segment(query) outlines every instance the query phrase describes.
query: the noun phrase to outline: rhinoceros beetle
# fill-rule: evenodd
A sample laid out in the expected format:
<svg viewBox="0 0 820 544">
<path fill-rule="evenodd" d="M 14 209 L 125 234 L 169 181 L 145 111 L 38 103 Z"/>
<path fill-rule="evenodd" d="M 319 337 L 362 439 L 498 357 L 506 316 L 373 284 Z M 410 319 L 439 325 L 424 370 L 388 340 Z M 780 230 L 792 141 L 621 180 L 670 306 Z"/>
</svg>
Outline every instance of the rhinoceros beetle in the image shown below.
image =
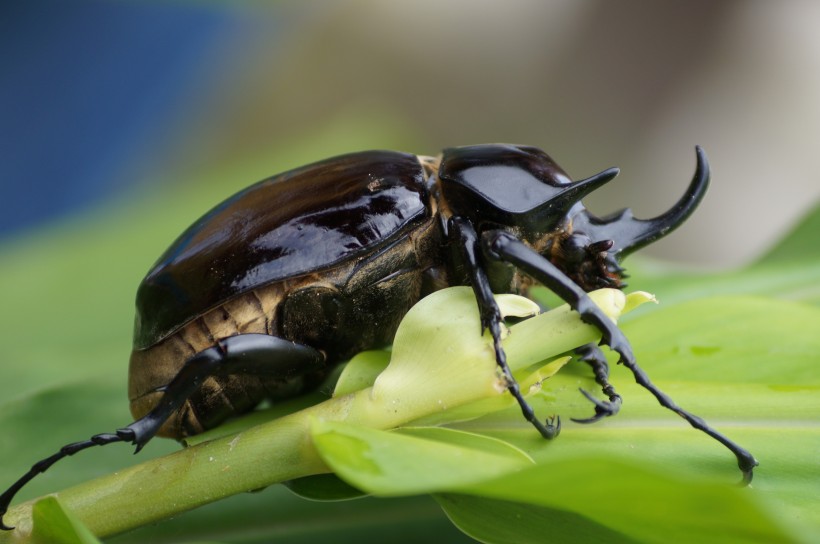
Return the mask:
<svg viewBox="0 0 820 544">
<path fill-rule="evenodd" d="M 501 317 L 492 293 L 526 292 L 535 280 L 553 291 L 602 332 L 602 343 L 619 354 L 621 362 L 660 403 L 732 450 L 747 483 L 757 462 L 751 454 L 678 405 L 654 385 L 636 362 L 626 337 L 585 294 L 602 287 L 620 288 L 625 275 L 619 263 L 625 256 L 674 230 L 694 211 L 708 187 L 709 169 L 704 152 L 698 147 L 696 172 L 684 196 L 667 212 L 650 220 L 636 220 L 628 209 L 604 218 L 593 215 L 581 204 L 581 199 L 619 174 L 614 168 L 575 182 L 545 153 L 534 147 L 496 144 L 449 148 L 436 158 L 391 151 L 366 151 L 329 159 L 265 179 L 222 202 L 186 230 L 154 264 L 137 290 L 134 347 L 130 362 L 129 395 L 134 422 L 116 431 L 71 444 L 38 463 L 0 497 L 0 516 L 5 513 L 16 491 L 60 459 L 96 445 L 130 441 L 139 450 L 155 435 L 182 438 L 217 426 L 227 418 L 254 409 L 262 400 L 288 398 L 314 388 L 335 364 L 362 350 L 390 342 L 402 317 L 423 295 L 450 285 L 471 285 L 477 298 L 482 332 L 491 331 L 496 361 L 525 417 L 545 438 L 552 439 L 561 431 L 558 417 L 538 420 L 509 370 L 501 343 Z M 608 380 L 608 367 L 601 351 L 594 343 L 577 351 L 589 363 L 608 401 L 602 401 L 581 390 L 594 406 L 594 416 L 576 421 L 589 423 L 618 412 L 622 400 Z"/>
</svg>

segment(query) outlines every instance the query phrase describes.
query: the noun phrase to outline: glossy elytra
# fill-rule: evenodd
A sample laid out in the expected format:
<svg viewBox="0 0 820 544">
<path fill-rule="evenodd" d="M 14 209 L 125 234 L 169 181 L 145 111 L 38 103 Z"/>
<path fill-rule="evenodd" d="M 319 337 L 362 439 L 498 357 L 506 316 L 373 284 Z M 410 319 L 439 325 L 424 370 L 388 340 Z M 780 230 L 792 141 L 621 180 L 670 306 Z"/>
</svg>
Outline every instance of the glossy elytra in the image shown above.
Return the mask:
<svg viewBox="0 0 820 544">
<path fill-rule="evenodd" d="M 293 397 L 314 388 L 337 363 L 362 350 L 389 343 L 406 311 L 424 295 L 449 285 L 472 285 L 483 327 L 493 335 L 496 361 L 525 417 L 545 438 L 554 438 L 560 431 L 560 419 L 538 420 L 509 371 L 501 341 L 501 317 L 492 293 L 525 292 L 535 280 L 553 291 L 602 332 L 602 343 L 620 355 L 620 361 L 659 402 L 732 450 L 747 483 L 757 462 L 752 455 L 659 391 L 638 366 L 626 337 L 586 295 L 587 290 L 622 286 L 623 270 L 619 263 L 626 255 L 674 230 L 694 211 L 708 187 L 709 169 L 703 150 L 697 149 L 697 170 L 685 194 L 668 212 L 649 220 L 635 219 L 628 210 L 600 219 L 580 204 L 583 197 L 613 179 L 619 171 L 614 168 L 575 182 L 544 152 L 534 147 L 495 144 L 450 148 L 436 158 L 389 151 L 369 151 L 333 158 L 274 176 L 245 189 L 212 209 L 177 238 L 150 270 L 138 290 L 133 352 L 130 361 L 129 395 L 134 422 L 118 430 L 68 445 L 37 464 L 0 496 L 0 516 L 6 512 L 13 496 L 30 480 L 62 458 L 96 445 L 130 441 L 139 450 L 155 435 L 182 438 L 216 426 L 229 417 L 251 410 L 262 401 Z M 608 401 L 581 390 L 594 406 L 594 414 L 585 423 L 618 413 L 622 400 L 609 381 L 606 360 L 596 344 L 577 349 L 579 357 L 589 363 Z"/>
</svg>

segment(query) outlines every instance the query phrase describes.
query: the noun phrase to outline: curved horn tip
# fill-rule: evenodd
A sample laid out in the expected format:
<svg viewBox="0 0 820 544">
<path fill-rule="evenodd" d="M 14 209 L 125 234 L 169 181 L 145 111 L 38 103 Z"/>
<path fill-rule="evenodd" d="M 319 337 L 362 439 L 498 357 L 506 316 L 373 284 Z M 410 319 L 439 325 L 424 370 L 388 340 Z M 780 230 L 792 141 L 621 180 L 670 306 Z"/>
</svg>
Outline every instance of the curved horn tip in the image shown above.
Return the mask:
<svg viewBox="0 0 820 544">
<path fill-rule="evenodd" d="M 708 159 L 706 154 L 704 150 L 700 145 L 696 145 L 695 148 L 696 151 L 697 165 L 695 177 L 697 178 L 702 177 L 709 178 L 710 174 L 710 168 Z"/>
</svg>

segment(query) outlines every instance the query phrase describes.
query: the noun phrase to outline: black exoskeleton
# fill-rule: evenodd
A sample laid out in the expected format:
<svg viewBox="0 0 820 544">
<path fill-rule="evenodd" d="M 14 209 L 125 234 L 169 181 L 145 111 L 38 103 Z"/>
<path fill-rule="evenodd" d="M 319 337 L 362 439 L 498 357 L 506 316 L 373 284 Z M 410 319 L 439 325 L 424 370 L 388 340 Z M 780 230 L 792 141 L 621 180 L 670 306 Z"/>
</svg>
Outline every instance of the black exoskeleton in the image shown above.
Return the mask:
<svg viewBox="0 0 820 544">
<path fill-rule="evenodd" d="M 622 286 L 622 258 L 674 230 L 692 213 L 706 192 L 710 173 L 704 152 L 697 148 L 697 170 L 684 196 L 668 212 L 649 220 L 634 219 L 628 209 L 602 219 L 587 211 L 580 199 L 616 177 L 618 169 L 610 169 L 580 181 L 572 181 L 550 157 L 535 147 L 496 144 L 450 148 L 437 158 L 387 151 L 371 151 L 342 156 L 292 170 L 255 184 L 219 204 L 185 231 L 157 261 L 139 287 L 129 385 L 131 409 L 136 421 L 116 431 L 71 444 L 38 463 L 0 496 L 0 524 L 16 491 L 57 461 L 89 447 L 127 441 L 141 449 L 154 435 L 181 438 L 217 426 L 227 418 L 253 409 L 262 400 L 292 397 L 315 387 L 334 365 L 361 350 L 389 343 L 406 311 L 424 295 L 450 285 L 471 285 L 477 299 L 481 327 L 493 336 L 496 361 L 524 415 L 545 438 L 553 438 L 560 432 L 560 419 L 538 420 L 508 368 L 501 342 L 501 315 L 492 293 L 526 292 L 534 280 L 553 291 L 602 332 L 602 343 L 619 354 L 621 362 L 660 403 L 726 446 L 735 456 L 747 483 L 757 462 L 751 454 L 678 405 L 654 385 L 636 363 L 631 346 L 620 330 L 585 294 L 593 289 Z M 588 344 L 576 352 L 590 366 L 608 401 L 581 390 L 594 405 L 594 415 L 579 421 L 586 424 L 617 413 L 623 401 L 608 380 L 608 366 L 598 346 Z"/>
</svg>

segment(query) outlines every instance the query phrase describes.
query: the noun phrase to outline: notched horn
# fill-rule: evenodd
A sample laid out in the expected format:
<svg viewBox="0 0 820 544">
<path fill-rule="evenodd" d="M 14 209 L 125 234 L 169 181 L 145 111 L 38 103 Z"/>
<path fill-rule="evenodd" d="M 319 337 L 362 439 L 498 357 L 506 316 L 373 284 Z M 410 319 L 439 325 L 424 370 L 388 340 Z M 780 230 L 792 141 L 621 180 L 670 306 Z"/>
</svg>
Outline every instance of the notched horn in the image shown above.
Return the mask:
<svg viewBox="0 0 820 544">
<path fill-rule="evenodd" d="M 609 239 L 614 243 L 609 253 L 616 255 L 619 259 L 669 234 L 685 221 L 694 211 L 702 199 L 708 187 L 710 176 L 710 168 L 704 151 L 700 146 L 696 146 L 697 166 L 692 180 L 684 195 L 665 213 L 650 219 L 636 219 L 629 208 L 603 218 L 598 217 L 583 209 L 573 217 L 573 230 L 587 234 L 592 240 Z"/>
</svg>

